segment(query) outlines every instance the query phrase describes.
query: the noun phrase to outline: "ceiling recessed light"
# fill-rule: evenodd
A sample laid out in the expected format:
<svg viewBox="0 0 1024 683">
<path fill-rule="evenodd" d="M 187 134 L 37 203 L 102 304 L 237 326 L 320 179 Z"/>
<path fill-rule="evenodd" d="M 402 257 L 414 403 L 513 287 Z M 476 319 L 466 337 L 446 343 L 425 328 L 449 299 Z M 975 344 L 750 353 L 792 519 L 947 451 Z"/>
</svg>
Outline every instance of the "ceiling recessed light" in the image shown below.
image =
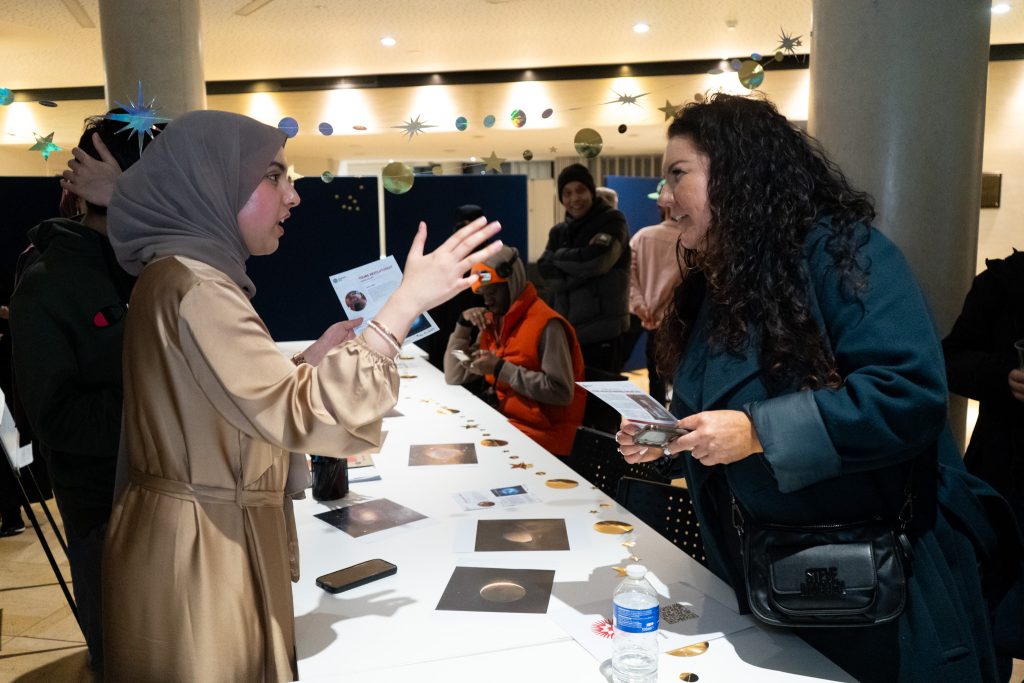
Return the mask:
<svg viewBox="0 0 1024 683">
<path fill-rule="evenodd" d="M 1002 3 L 997 3 L 992 6 L 991 10 L 993 14 L 999 15 L 1008 13 L 1012 8 L 1009 3 L 1001 2 Z"/>
<path fill-rule="evenodd" d="M 639 33 L 645 33 L 649 32 L 650 28 L 648 24 L 641 22 L 634 24 L 633 28 L 634 32 Z"/>
<path fill-rule="evenodd" d="M 381 38 L 380 43 L 384 46 L 390 47 L 394 46 L 398 43 L 395 38 L 388 36 L 384 36 L 386 37 Z"/>
</svg>

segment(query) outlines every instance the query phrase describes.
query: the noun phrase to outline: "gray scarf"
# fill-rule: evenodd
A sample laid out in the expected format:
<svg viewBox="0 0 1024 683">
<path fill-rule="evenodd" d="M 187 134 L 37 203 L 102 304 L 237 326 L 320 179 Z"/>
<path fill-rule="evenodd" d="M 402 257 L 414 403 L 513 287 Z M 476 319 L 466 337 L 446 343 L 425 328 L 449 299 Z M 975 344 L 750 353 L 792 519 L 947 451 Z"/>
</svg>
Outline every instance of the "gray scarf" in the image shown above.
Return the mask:
<svg viewBox="0 0 1024 683">
<path fill-rule="evenodd" d="M 167 256 L 183 256 L 203 262 L 221 271 L 252 297 L 256 288 L 245 272 L 245 262 L 250 256 L 239 230 L 237 217 L 286 139 L 284 132 L 244 116 L 221 111 L 191 111 L 173 120 L 148 148 L 140 161 L 124 172 L 118 181 L 108 212 L 108 236 L 119 261 L 127 272 L 137 276 L 150 261 Z"/>
</svg>

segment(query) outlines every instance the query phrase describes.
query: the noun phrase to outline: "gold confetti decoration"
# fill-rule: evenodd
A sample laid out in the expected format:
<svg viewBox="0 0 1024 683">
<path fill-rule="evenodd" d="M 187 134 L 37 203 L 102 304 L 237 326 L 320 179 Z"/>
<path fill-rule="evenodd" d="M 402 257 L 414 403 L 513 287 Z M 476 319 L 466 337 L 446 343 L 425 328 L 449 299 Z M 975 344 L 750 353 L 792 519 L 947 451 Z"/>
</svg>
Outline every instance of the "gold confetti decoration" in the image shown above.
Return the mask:
<svg viewBox="0 0 1024 683">
<path fill-rule="evenodd" d="M 636 541 L 634 540 L 627 540 L 622 543 L 622 546 L 628 548 L 632 548 L 636 546 Z"/>
<path fill-rule="evenodd" d="M 511 468 L 523 469 L 524 470 L 528 469 L 533 468 L 533 464 L 528 463 L 524 462 L 519 463 L 511 464 Z"/>
<path fill-rule="evenodd" d="M 702 641 L 668 651 L 666 654 L 678 657 L 691 657 L 703 654 L 709 649 L 709 641 Z"/>
<path fill-rule="evenodd" d="M 519 456 L 517 455 L 510 455 L 509 458 L 514 460 L 519 459 Z"/>
<path fill-rule="evenodd" d="M 483 507 L 491 507 L 495 505 L 496 504 L 492 501 L 480 501 L 479 503 L 478 501 L 478 506 Z"/>
<path fill-rule="evenodd" d="M 487 584 L 480 589 L 479 593 L 482 598 L 491 602 L 506 603 L 514 602 L 519 600 L 526 596 L 527 591 L 524 587 L 513 582 L 504 581 Z"/>
<path fill-rule="evenodd" d="M 589 510 L 590 514 L 597 514 L 598 512 L 598 510 Z"/>
<path fill-rule="evenodd" d="M 398 376 L 402 379 L 413 379 L 417 378 L 417 376 L 413 374 L 401 374 Z"/>
<path fill-rule="evenodd" d="M 504 441 L 500 439 L 483 439 L 479 442 L 481 446 L 507 446 L 509 441 Z M 483 436 L 487 436 L 486 434 Z"/>
<path fill-rule="evenodd" d="M 542 471 L 539 471 L 535 473 L 538 476 L 542 476 L 546 475 L 546 472 Z"/>
<path fill-rule="evenodd" d="M 411 355 L 399 355 L 398 359 L 403 360 L 411 360 L 415 359 L 415 356 Z"/>
<path fill-rule="evenodd" d="M 603 508 L 607 508 L 611 507 L 611 504 L 609 503 L 601 503 L 600 502 L 599 507 Z"/>
<path fill-rule="evenodd" d="M 626 567 L 616 566 L 611 567 L 618 575 L 623 577 L 627 576 L 627 572 L 625 568 Z"/>
<path fill-rule="evenodd" d="M 578 482 L 570 479 L 551 479 L 546 481 L 546 486 L 557 489 L 568 489 L 578 487 Z"/>
<path fill-rule="evenodd" d="M 699 679 L 698 675 L 694 673 L 689 672 L 681 673 L 679 677 L 681 681 L 685 681 L 689 683 L 696 683 Z"/>
<path fill-rule="evenodd" d="M 438 414 L 447 415 L 456 414 L 460 412 L 458 409 L 447 407 L 443 407 L 437 410 Z"/>
<path fill-rule="evenodd" d="M 607 534 L 623 534 L 631 532 L 633 529 L 633 525 L 625 522 L 612 520 L 603 520 L 594 524 L 594 529 L 599 532 Z"/>
</svg>

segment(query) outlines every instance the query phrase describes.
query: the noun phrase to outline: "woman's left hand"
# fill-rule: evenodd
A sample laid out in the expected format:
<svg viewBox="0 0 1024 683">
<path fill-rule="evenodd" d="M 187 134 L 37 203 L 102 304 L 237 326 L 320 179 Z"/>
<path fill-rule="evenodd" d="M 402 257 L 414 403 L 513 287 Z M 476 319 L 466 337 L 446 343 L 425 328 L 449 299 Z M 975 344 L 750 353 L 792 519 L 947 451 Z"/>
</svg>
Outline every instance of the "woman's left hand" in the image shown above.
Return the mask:
<svg viewBox="0 0 1024 683">
<path fill-rule="evenodd" d="M 317 367 L 327 353 L 337 346 L 355 337 L 353 330 L 361 324 L 363 319 L 359 317 L 351 320 L 341 321 L 332 325 L 309 347 L 302 354 L 305 362 Z"/>
<path fill-rule="evenodd" d="M 691 455 L 703 465 L 710 466 L 737 462 L 763 450 L 752 422 L 744 412 L 732 410 L 713 410 L 691 415 L 679 421 L 678 426 L 691 430 L 688 434 L 679 437 L 669 444 L 671 452 L 690 451 Z"/>
</svg>

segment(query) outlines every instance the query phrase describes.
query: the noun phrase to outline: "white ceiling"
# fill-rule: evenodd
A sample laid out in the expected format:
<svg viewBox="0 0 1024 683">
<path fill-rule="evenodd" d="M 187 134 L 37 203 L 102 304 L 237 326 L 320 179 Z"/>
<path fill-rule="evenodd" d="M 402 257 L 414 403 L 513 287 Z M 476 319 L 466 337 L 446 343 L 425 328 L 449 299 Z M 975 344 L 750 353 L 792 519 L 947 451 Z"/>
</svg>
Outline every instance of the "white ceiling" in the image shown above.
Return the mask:
<svg viewBox="0 0 1024 683">
<path fill-rule="evenodd" d="M 811 0 L 439 0 L 272 0 L 246 17 L 235 14 L 248 0 L 202 0 L 202 49 L 207 81 L 434 72 L 708 59 L 774 52 L 780 31 L 803 36 L 803 52 L 810 50 Z M 701 75 L 615 81 L 611 79 L 520 84 L 381 89 L 361 91 L 359 96 L 336 90 L 268 96 L 235 95 L 210 97 L 209 107 L 235 110 L 274 123 L 284 114 L 298 118 L 303 131 L 289 145 L 291 154 L 321 165 L 346 159 L 398 157 L 441 160 L 485 156 L 494 148 L 499 156 L 515 159 L 528 147 L 540 158 L 572 153 L 572 136 L 579 127 L 593 126 L 606 135 L 606 153 L 653 152 L 661 143 L 665 119 L 657 109 L 668 99 L 677 104 L 706 89 L 732 86 Z M 99 25 L 98 0 L 0 0 L 0 86 L 18 90 L 102 85 L 104 80 L 99 28 L 83 28 L 66 6 L 79 4 L 93 24 Z M 0 108 L 0 148 L 33 143 L 27 126 L 42 134 L 56 130 L 55 141 L 67 147 L 77 139 L 83 117 L 103 108 L 99 101 L 67 101 L 52 110 L 33 105 L 29 122 L 12 123 L 11 107 Z M 770 71 L 763 88 L 772 98 L 796 99 L 788 115 L 805 117 L 806 72 Z M 1024 0 L 1013 0 L 1023 6 L 992 20 L 992 43 L 1024 43 Z M 417 115 L 439 127 L 409 141 L 391 127 Z M 628 89 L 630 93 L 650 92 L 639 107 L 601 104 Z M 528 111 L 527 127 L 515 130 L 506 118 L 515 106 Z M 328 139 L 315 132 L 319 121 L 331 121 L 337 133 Z M 453 127 L 458 114 L 471 119 L 470 131 L 459 133 Z M 488 112 L 497 116 L 499 124 L 487 131 L 479 123 Z M 546 101 L 557 113 L 545 122 L 538 116 Z M 650 24 L 650 32 L 638 35 L 631 28 L 638 20 Z M 378 40 L 387 34 L 399 41 L 395 47 L 383 47 Z M 615 132 L 619 122 L 630 126 L 624 136 Z M 368 125 L 370 131 L 355 133 L 352 124 Z M 0 154 L 0 174 L 10 154 Z"/>
</svg>

